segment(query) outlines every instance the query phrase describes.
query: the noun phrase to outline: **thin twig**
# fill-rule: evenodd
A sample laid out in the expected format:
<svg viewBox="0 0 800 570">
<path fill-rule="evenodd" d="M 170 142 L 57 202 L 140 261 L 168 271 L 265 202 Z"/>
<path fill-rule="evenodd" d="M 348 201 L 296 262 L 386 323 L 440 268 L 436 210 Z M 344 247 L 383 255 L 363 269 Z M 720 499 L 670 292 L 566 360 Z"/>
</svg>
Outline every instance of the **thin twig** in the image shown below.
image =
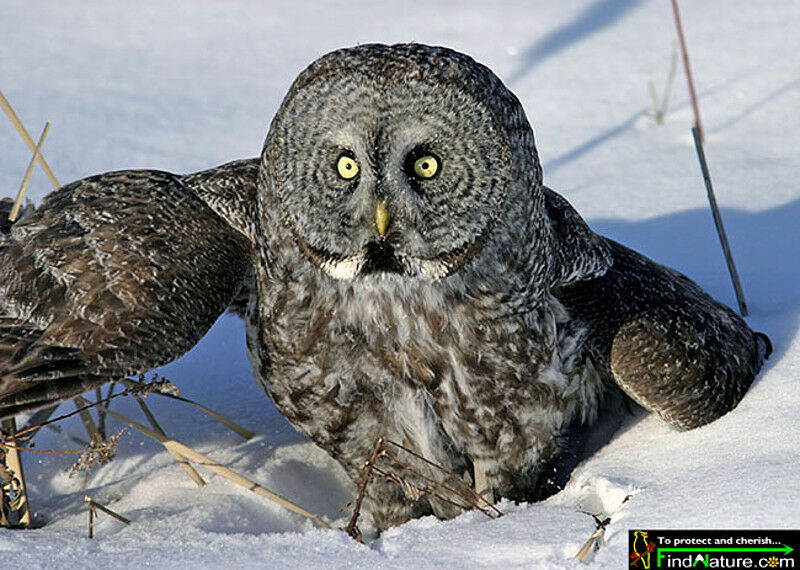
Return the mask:
<svg viewBox="0 0 800 570">
<path fill-rule="evenodd" d="M 701 124 L 699 108 L 689 63 L 688 52 L 685 41 L 678 7 L 677 0 L 671 0 L 674 17 L 682 53 L 684 67 L 688 85 L 695 121 L 695 128 L 697 129 L 701 142 L 704 138 L 704 131 Z"/>
<path fill-rule="evenodd" d="M 88 538 L 91 539 L 93 538 L 94 516 L 94 503 L 90 500 L 88 500 L 89 510 L 89 525 Z"/>
<path fill-rule="evenodd" d="M 88 538 L 92 539 L 94 535 L 94 519 L 96 515 L 95 510 L 99 510 L 125 524 L 129 525 L 132 522 L 127 518 L 115 512 L 101 504 L 94 501 L 90 496 L 85 496 L 85 501 L 88 505 L 89 513 L 89 529 Z"/>
<path fill-rule="evenodd" d="M 0 105 L 3 109 L 20 135 L 28 146 L 31 152 L 35 151 L 36 146 L 29 134 L 22 124 L 19 118 L 4 95 L 0 92 Z M 39 163 L 49 178 L 55 189 L 59 189 L 61 186 L 45 159 L 43 155 L 39 153 L 37 158 Z"/>
<path fill-rule="evenodd" d="M 330 525 L 320 518 L 285 498 L 271 491 L 238 473 L 214 461 L 206 456 L 179 442 L 165 437 L 157 432 L 114 411 L 101 405 L 96 405 L 97 408 L 151 438 L 161 443 L 167 448 L 175 450 L 181 455 L 212 471 L 234 483 L 258 495 L 268 499 L 294 512 L 302 515 L 312 520 L 323 528 L 330 529 Z"/>
<path fill-rule="evenodd" d="M 85 500 L 89 505 L 122 522 L 125 524 L 131 524 L 131 521 L 127 518 L 115 512 L 103 505 L 95 501 L 90 497 L 86 496 Z"/>
<path fill-rule="evenodd" d="M 436 469 L 446 474 L 479 502 L 483 502 L 487 507 L 495 511 L 498 517 L 504 514 L 484 497 L 477 493 L 458 476 L 448 469 L 429 460 L 405 446 L 391 440 L 386 440 L 385 443 L 392 445 L 406 452 Z"/>
<path fill-rule="evenodd" d="M 43 427 L 63 420 L 78 414 L 85 410 L 99 406 L 99 403 L 90 403 L 83 399 L 86 404 L 79 409 L 62 415 L 57 417 L 29 427 L 28 426 L 16 434 L 17 439 L 30 440 L 37 431 Z M 134 387 L 115 394 L 111 394 L 106 398 L 105 403 L 113 399 L 139 392 L 142 384 L 134 382 Z M 144 385 L 145 388 L 153 384 Z M 26 437 L 22 438 L 23 434 Z"/>
<path fill-rule="evenodd" d="M 26 170 L 15 200 L 8 217 L 9 221 L 14 222 L 19 214 L 23 199 L 29 183 L 38 157 L 50 127 L 50 123 L 46 122 L 37 144 L 33 151 L 33 155 Z"/>
<path fill-rule="evenodd" d="M 100 435 L 102 439 L 106 439 L 106 427 L 105 423 L 106 417 L 104 413 L 98 411 L 98 424 L 97 424 Z M 101 387 L 95 387 L 95 395 L 96 401 L 100 402 L 103 401 Z"/>
<path fill-rule="evenodd" d="M 451 501 L 447 501 L 465 510 L 471 508 L 479 510 L 491 518 L 497 518 L 503 514 L 473 490 L 459 479 L 455 479 L 456 482 L 464 485 L 465 490 L 459 491 L 448 486 L 427 476 L 385 451 L 378 455 L 384 457 L 404 470 L 428 482 L 436 487 L 439 487 L 456 496 L 464 500 L 467 504 L 467 506 L 455 504 Z M 479 504 L 480 500 L 486 503 L 498 514 L 491 513 L 484 507 Z M 438 470 L 447 471 L 440 466 L 433 464 Z M 386 443 L 391 443 L 388 439 Z"/>
<path fill-rule="evenodd" d="M 247 440 L 253 439 L 255 433 L 243 427 L 202 405 L 187 398 L 165 392 L 155 391 L 154 393 L 160 396 L 187 403 L 198 408 L 208 415 L 224 425 Z M 140 383 L 127 379 L 122 379 L 119 382 L 128 387 L 133 387 Z"/>
<path fill-rule="evenodd" d="M 385 478 L 393 481 L 404 487 L 407 486 L 412 488 L 419 493 L 430 495 L 437 498 L 462 510 L 469 510 L 470 505 L 466 505 L 458 503 L 441 495 L 435 491 L 426 487 L 419 486 L 401 479 L 398 475 L 385 471 L 376 466 L 373 466 L 373 472 Z"/>
<path fill-rule="evenodd" d="M 74 398 L 73 401 L 76 407 L 76 410 L 79 414 L 82 422 L 89 436 L 91 443 L 104 441 L 101 434 L 87 408 L 80 403 L 81 401 L 86 402 L 82 399 Z"/>
<path fill-rule="evenodd" d="M 369 481 L 374 463 L 383 445 L 384 438 L 378 437 L 370 458 L 366 461 L 362 470 L 361 480 L 359 486 L 357 498 L 355 502 L 354 510 L 350 520 L 345 530 L 348 535 L 361 542 L 361 533 L 357 526 L 357 522 L 365 494 L 367 485 Z"/>
<path fill-rule="evenodd" d="M 476 509 L 492 519 L 504 516 L 502 512 L 451 471 L 427 459 L 418 453 L 403 445 L 383 437 L 379 437 L 368 460 L 364 463 L 356 499 L 344 507 L 354 504 L 354 510 L 346 529 L 347 534 L 360 541 L 361 535 L 357 523 L 367 486 L 373 473 L 396 483 L 406 491 L 413 490 L 416 495 L 427 494 L 462 510 Z M 447 480 L 453 482 L 457 488 L 436 480 L 401 460 L 385 448 L 390 445 L 401 450 L 447 476 Z M 397 474 L 385 470 L 377 466 L 377 462 L 383 458 L 402 471 L 426 482 L 430 487 L 413 483 Z M 436 491 L 441 490 L 464 501 L 466 504 L 459 503 Z"/>
<path fill-rule="evenodd" d="M 704 152 L 701 135 L 697 128 L 692 128 L 692 132 L 699 161 L 713 217 L 735 292 L 740 312 L 742 316 L 747 316 L 748 312 L 743 291 L 732 255 L 719 209 L 716 201 L 709 171 Z"/>
<path fill-rule="evenodd" d="M 46 450 L 36 449 L 29 447 L 16 445 L 9 442 L 7 438 L 0 442 L 1 446 L 19 451 L 23 451 L 32 453 L 49 454 L 74 454 L 85 453 L 88 449 L 58 450 Z"/>
</svg>

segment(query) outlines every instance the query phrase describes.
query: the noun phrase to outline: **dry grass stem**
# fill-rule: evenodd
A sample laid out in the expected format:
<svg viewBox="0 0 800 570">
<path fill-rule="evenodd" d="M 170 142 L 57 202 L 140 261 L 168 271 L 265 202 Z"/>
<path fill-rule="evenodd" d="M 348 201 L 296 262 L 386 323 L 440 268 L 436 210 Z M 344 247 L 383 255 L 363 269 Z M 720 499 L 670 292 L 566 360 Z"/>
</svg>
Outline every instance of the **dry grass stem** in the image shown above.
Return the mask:
<svg viewBox="0 0 800 570">
<path fill-rule="evenodd" d="M 116 434 L 111 436 L 105 441 L 94 440 L 87 449 L 83 450 L 79 457 L 69 470 L 69 478 L 82 471 L 87 475 L 90 470 L 98 465 L 103 465 L 109 463 L 115 456 L 120 437 L 124 434 L 125 428 L 119 430 Z"/>
<path fill-rule="evenodd" d="M 118 393 L 109 392 L 103 402 L 106 407 L 109 401 L 113 399 L 134 394 L 140 394 L 145 396 L 152 393 L 194 405 L 230 429 L 246 439 L 251 439 L 255 434 L 203 406 L 188 399 L 177 396 L 177 388 L 170 382 L 166 380 L 145 383 L 141 375 L 142 382 L 137 382 L 127 379 L 115 381 L 129 386 L 123 391 Z M 34 422 L 35 414 L 23 429 L 16 433 L 16 438 L 21 441 L 29 441 L 41 428 L 63 420 L 78 414 L 85 410 L 99 406 L 99 402 L 90 403 L 81 397 L 81 401 L 85 403 L 81 408 L 49 420 L 50 413 L 42 417 L 38 423 Z M 69 436 L 83 445 L 83 441 Z"/>
<path fill-rule="evenodd" d="M 84 405 L 72 412 L 32 425 L 32 421 L 28 423 L 25 428 L 16 434 L 16 438 L 20 440 L 29 441 L 41 428 L 66 419 L 80 413 L 85 410 L 99 406 L 99 403 L 91 403 L 81 397 L 80 400 Z M 107 404 L 112 399 L 137 393 L 146 394 L 163 387 L 166 385 L 178 390 L 168 381 L 166 382 L 155 382 L 151 384 L 142 385 L 139 383 L 133 382 L 135 389 L 127 389 L 116 394 L 110 393 L 105 399 L 103 404 Z M 155 393 L 161 393 L 156 391 Z"/>
<path fill-rule="evenodd" d="M 125 524 L 131 524 L 131 520 L 113 511 L 107 507 L 101 504 L 86 496 L 85 501 L 94 508 L 101 511 Z"/>
<path fill-rule="evenodd" d="M 347 534 L 361 543 L 362 538 L 362 534 L 357 524 L 367 485 L 371 477 L 374 464 L 382 448 L 385 438 L 379 437 L 376 441 L 372 454 L 365 463 L 363 468 L 357 496 L 355 500 L 353 513 L 346 529 Z"/>
<path fill-rule="evenodd" d="M 669 71 L 665 83 L 663 95 L 660 101 L 654 85 L 652 81 L 648 81 L 648 87 L 653 105 L 653 109 L 652 116 L 656 123 L 662 125 L 667 112 L 673 83 L 677 66 L 678 53 L 676 44 L 673 48 Z"/>
<path fill-rule="evenodd" d="M 93 539 L 94 535 L 94 511 L 95 511 L 93 503 L 89 499 L 88 504 L 89 502 L 88 509 L 89 513 L 88 534 L 88 539 Z"/>
<path fill-rule="evenodd" d="M 367 486 L 373 474 L 394 482 L 401 487 L 407 497 L 416 500 L 425 495 L 433 497 L 464 510 L 476 509 L 492 519 L 501 517 L 503 513 L 459 477 L 449 470 L 427 459 L 404 445 L 379 436 L 371 455 L 364 465 L 356 499 L 343 508 L 354 504 L 353 513 L 345 531 L 355 539 L 361 541 L 361 533 L 357 525 Z M 446 476 L 447 484 L 426 475 L 416 468 L 401 460 L 385 448 L 389 446 L 402 450 L 412 457 Z M 376 464 L 383 458 L 394 468 L 398 468 L 403 475 L 385 470 Z M 413 476 L 418 482 L 411 481 L 409 476 Z"/>
<path fill-rule="evenodd" d="M 38 142 L 35 147 L 31 159 L 27 168 L 15 200 L 8 217 L 9 221 L 14 222 L 19 214 L 23 199 L 29 183 L 38 157 L 50 127 L 50 123 L 46 122 Z"/>
<path fill-rule="evenodd" d="M 15 445 L 15 437 L 16 427 L 15 420 L 12 418 L 1 421 L 4 434 L 3 443 L 7 442 L 11 445 L 0 445 L 0 526 L 31 527 L 31 514 L 27 494 L 22 463 L 19 452 Z"/>
<path fill-rule="evenodd" d="M 106 416 L 103 412 L 98 412 L 98 420 L 97 425 L 101 438 L 105 440 L 106 434 Z M 95 390 L 95 399 L 98 403 L 103 401 L 101 387 L 97 387 Z"/>
<path fill-rule="evenodd" d="M 587 563 L 589 555 L 593 551 L 599 551 L 600 547 L 605 546 L 605 541 L 604 534 L 607 527 L 611 521 L 611 517 L 608 517 L 602 520 L 596 515 L 592 515 L 596 523 L 596 529 L 586 542 L 583 545 L 576 554 L 576 557 L 582 562 Z"/>
<path fill-rule="evenodd" d="M 246 440 L 252 439 L 255 435 L 255 433 L 243 427 L 202 405 L 187 398 L 179 396 L 180 394 L 161 391 L 152 391 L 157 395 L 193 405 L 205 413 L 242 437 Z M 119 381 L 129 389 L 135 388 L 140 383 L 127 379 Z"/>
<path fill-rule="evenodd" d="M 206 485 L 205 481 L 183 456 L 171 449 L 167 448 L 169 452 L 178 463 L 196 484 L 201 487 Z M 166 438 L 166 434 L 160 426 L 152 412 L 140 396 L 137 394 L 134 396 L 138 403 L 142 411 L 155 431 Z"/>
<path fill-rule="evenodd" d="M 474 506 L 457 502 L 437 492 L 436 487 L 437 482 L 434 481 L 434 487 L 412 483 L 396 474 L 385 471 L 376 466 L 373 466 L 373 472 L 386 479 L 393 481 L 402 487 L 409 497 L 416 501 L 424 495 L 431 496 L 456 507 L 463 510 L 471 510 Z"/>
<path fill-rule="evenodd" d="M 229 468 L 218 463 L 189 447 L 177 441 L 169 439 L 155 431 L 116 412 L 103 406 L 97 405 L 98 409 L 102 409 L 109 415 L 121 421 L 132 428 L 161 443 L 168 449 L 174 450 L 181 455 L 238 485 L 281 506 L 312 520 L 323 528 L 330 529 L 330 525 L 320 518 L 285 498 L 271 491 Z"/>
<path fill-rule="evenodd" d="M 466 483 L 458 476 L 451 471 L 429 460 L 412 450 L 398 443 L 391 440 L 385 440 L 385 443 L 403 450 L 407 453 L 437 470 L 447 475 L 452 482 L 460 489 L 456 490 L 437 482 L 437 485 L 458 496 L 465 500 L 474 508 L 476 508 L 491 518 L 497 518 L 502 516 L 502 512 L 498 509 L 484 497 L 476 492 L 471 486 Z M 418 471 L 416 471 L 395 459 L 398 464 L 412 472 L 421 475 Z"/>
<path fill-rule="evenodd" d="M 85 501 L 88 505 L 89 515 L 89 525 L 88 538 L 92 539 L 94 535 L 94 525 L 95 511 L 99 510 L 125 524 L 130 524 L 131 522 L 129 519 L 115 512 L 103 505 L 94 501 L 91 497 L 85 495 Z"/>
<path fill-rule="evenodd" d="M 685 40 L 682 27 L 677 0 L 671 0 L 674 18 L 680 44 L 684 67 L 692 105 L 695 121 L 695 127 L 698 132 L 700 140 L 704 141 L 704 130 L 701 123 L 699 108 L 689 62 L 688 51 Z"/>
<path fill-rule="evenodd" d="M 0 105 L 3 109 L 20 135 L 28 146 L 31 152 L 35 152 L 36 145 L 22 124 L 19 118 L 4 95 L 0 92 Z M 36 156 L 39 163 L 56 190 L 61 186 L 45 159 L 43 155 L 40 153 Z"/>
<path fill-rule="evenodd" d="M 92 444 L 96 442 L 102 442 L 104 438 L 102 436 L 88 409 L 79 402 L 86 400 L 76 398 L 72 400 L 76 407 L 76 409 L 85 428 Z"/>
</svg>

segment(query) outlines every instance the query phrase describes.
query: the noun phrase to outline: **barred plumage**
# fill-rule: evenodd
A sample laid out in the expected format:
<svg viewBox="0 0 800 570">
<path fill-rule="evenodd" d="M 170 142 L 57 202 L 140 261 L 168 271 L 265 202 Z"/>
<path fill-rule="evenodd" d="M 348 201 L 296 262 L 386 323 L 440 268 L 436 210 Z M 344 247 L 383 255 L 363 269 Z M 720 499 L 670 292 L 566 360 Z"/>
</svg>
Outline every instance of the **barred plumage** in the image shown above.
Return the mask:
<svg viewBox="0 0 800 570">
<path fill-rule="evenodd" d="M 732 409 L 744 395 L 769 350 L 769 342 L 687 278 L 593 232 L 563 198 L 544 186 L 532 130 L 518 100 L 489 69 L 450 49 L 414 45 L 366 45 L 330 53 L 313 63 L 296 80 L 272 123 L 261 157 L 182 177 L 154 171 L 112 173 L 80 181 L 58 191 L 0 242 L 0 415 L 71 395 L 110 378 L 140 371 L 175 358 L 195 342 L 236 295 L 235 307 L 247 319 L 249 355 L 261 384 L 291 423 L 339 461 L 355 482 L 378 436 L 388 437 L 471 481 L 477 464 L 494 496 L 530 501 L 546 494 L 545 468 L 557 459 L 571 423 L 592 421 L 604 397 L 618 388 L 681 430 L 703 425 Z M 405 486 L 384 478 L 369 485 L 367 497 L 379 530 L 429 512 L 446 519 L 461 512 L 451 504 L 406 490 L 421 487 L 404 473 Z M 442 473 L 431 469 L 426 475 L 442 481 Z"/>
<path fill-rule="evenodd" d="M 252 162 L 242 161 L 185 177 L 157 171 L 123 171 L 94 176 L 69 184 L 48 196 L 38 208 L 17 222 L 0 239 L 0 418 L 64 399 L 111 380 L 144 371 L 173 360 L 192 347 L 223 312 L 242 285 L 250 266 L 250 242 L 203 201 L 217 191 L 231 201 L 237 192 L 253 197 L 255 177 Z M 224 186 L 216 182 L 219 175 L 225 179 Z"/>
</svg>

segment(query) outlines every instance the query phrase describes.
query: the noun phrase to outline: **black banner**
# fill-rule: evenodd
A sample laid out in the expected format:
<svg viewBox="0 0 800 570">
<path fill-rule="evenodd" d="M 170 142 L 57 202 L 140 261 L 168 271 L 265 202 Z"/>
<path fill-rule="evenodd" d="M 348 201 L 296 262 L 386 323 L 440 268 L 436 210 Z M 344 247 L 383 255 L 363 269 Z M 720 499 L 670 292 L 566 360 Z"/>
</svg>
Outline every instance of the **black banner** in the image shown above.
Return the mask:
<svg viewBox="0 0 800 570">
<path fill-rule="evenodd" d="M 708 568 L 733 568 L 800 569 L 800 530 L 629 530 L 629 567 L 641 570 L 659 569 Z"/>
</svg>

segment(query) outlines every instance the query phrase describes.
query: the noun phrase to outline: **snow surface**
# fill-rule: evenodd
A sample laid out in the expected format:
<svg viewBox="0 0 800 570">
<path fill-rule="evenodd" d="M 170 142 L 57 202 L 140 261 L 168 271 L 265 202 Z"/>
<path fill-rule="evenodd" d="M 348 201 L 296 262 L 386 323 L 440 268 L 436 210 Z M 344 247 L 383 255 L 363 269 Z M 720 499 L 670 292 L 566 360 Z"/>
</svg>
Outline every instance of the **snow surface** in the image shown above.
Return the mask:
<svg viewBox="0 0 800 570">
<path fill-rule="evenodd" d="M 199 490 L 160 446 L 135 432 L 124 435 L 116 460 L 90 474 L 87 490 L 65 474 L 73 456 L 26 455 L 31 504 L 44 527 L 34 531 L 0 531 L 0 565 L 4 568 L 85 568 L 474 567 L 579 568 L 573 556 L 595 527 L 584 511 L 613 513 L 606 546 L 592 558 L 595 568 L 619 568 L 626 564 L 628 528 L 800 528 L 800 393 L 796 387 L 800 366 L 800 257 L 797 243 L 800 214 L 800 66 L 800 11 L 795 0 L 683 0 L 681 8 L 707 136 L 706 151 L 729 236 L 752 314 L 747 322 L 771 336 L 777 350 L 738 409 L 709 426 L 682 434 L 653 417 L 619 410 L 594 431 L 592 449 L 562 492 L 540 504 L 500 506 L 508 515 L 494 522 L 474 511 L 446 523 L 427 517 L 390 530 L 369 546 L 357 544 L 341 532 L 316 530 L 311 523 L 204 471 L 209 485 Z M 713 227 L 689 131 L 692 119 L 684 77 L 679 66 L 664 126 L 650 119 L 649 80 L 662 92 L 676 36 L 669 2 L 636 0 L 485 2 L 474 0 L 429 3 L 323 2 L 73 2 L 3 0 L 0 10 L 0 86 L 36 139 L 46 119 L 53 124 L 44 152 L 62 183 L 107 170 L 141 167 L 187 172 L 258 154 L 270 120 L 291 81 L 306 64 L 333 48 L 371 41 L 444 44 L 469 53 L 499 74 L 524 103 L 535 129 L 547 183 L 565 195 L 597 230 L 685 272 L 724 303 L 736 303 Z M 151 396 L 149 402 L 169 434 L 342 526 L 347 516 L 337 510 L 355 494 L 337 466 L 283 420 L 254 383 L 243 349 L 243 327 L 234 317 L 223 317 L 195 350 L 160 371 L 179 385 L 183 394 L 230 416 L 259 434 L 248 443 L 189 406 Z M 0 184 L 6 196 L 15 193 L 30 155 L 9 123 L 0 116 Z M 88 540 L 85 493 L 102 502 L 118 499 L 111 507 L 134 521 L 127 527 L 101 514 L 95 540 Z M 75 447 L 65 437 L 44 431 L 37 444 L 40 449 Z M 37 169 L 30 194 L 37 201 L 50 191 L 48 179 Z M 137 415 L 133 403 L 117 401 L 113 407 Z M 80 423 L 69 419 L 63 430 L 80 435 Z"/>
</svg>

